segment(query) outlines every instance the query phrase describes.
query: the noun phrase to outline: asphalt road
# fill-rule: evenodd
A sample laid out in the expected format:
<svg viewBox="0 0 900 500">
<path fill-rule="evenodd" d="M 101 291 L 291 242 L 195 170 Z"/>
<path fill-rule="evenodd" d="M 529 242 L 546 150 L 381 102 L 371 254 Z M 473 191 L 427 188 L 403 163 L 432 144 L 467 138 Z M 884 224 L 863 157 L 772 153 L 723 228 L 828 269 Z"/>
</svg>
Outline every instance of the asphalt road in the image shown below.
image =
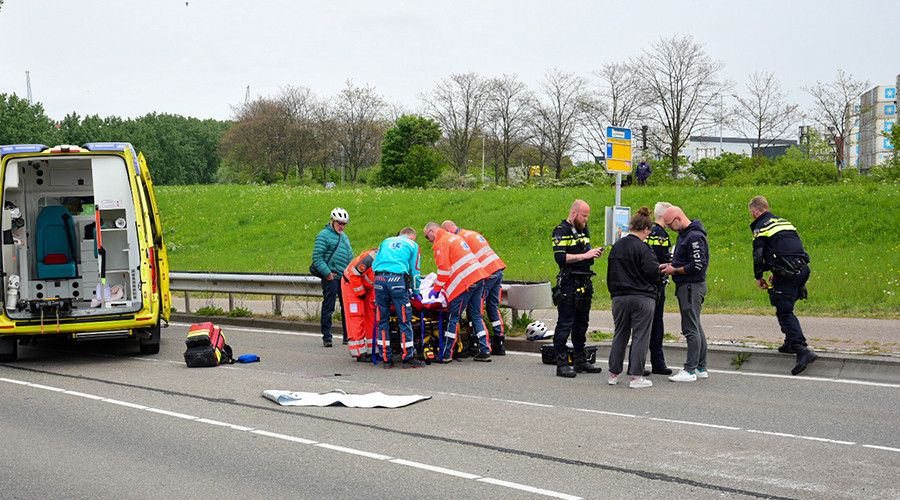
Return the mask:
<svg viewBox="0 0 900 500">
<path fill-rule="evenodd" d="M 50 343 L 19 347 L 19 361 L 0 365 L 0 464 L 3 498 L 424 498 L 900 498 L 900 384 L 713 371 L 709 380 L 677 385 L 657 376 L 651 389 L 630 390 L 625 382 L 610 387 L 604 374 L 562 379 L 534 353 L 511 353 L 488 364 L 466 361 L 414 370 L 386 369 L 352 361 L 345 347 L 323 348 L 317 334 L 225 327 L 226 335 L 237 354 L 259 354 L 261 363 L 190 369 L 183 364 L 185 323 L 165 329 L 160 355 L 139 356 L 135 344 L 126 342 Z M 430 399 L 401 409 L 302 408 L 280 406 L 260 396 L 267 389 L 318 392 L 340 389 L 347 392 L 430 395 Z"/>
</svg>

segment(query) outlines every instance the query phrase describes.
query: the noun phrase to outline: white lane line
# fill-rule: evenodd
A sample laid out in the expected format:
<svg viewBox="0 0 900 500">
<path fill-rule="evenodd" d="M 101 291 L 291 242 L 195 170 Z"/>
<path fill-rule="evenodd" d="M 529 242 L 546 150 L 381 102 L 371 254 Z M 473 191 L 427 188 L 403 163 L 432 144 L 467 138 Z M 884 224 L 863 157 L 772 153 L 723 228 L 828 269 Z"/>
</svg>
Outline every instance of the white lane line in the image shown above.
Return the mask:
<svg viewBox="0 0 900 500">
<path fill-rule="evenodd" d="M 566 500 L 581 500 L 581 497 L 574 496 L 537 488 L 525 485 L 500 480 L 491 478 L 482 478 L 477 480 L 479 481 L 529 492 Z"/>
<path fill-rule="evenodd" d="M 409 461 L 397 458 L 390 459 L 390 462 L 421 469 L 462 478 L 467 479 L 480 479 L 480 476 L 472 474 L 445 468 L 417 462 Z"/>
<path fill-rule="evenodd" d="M 224 422 L 207 419 L 172 411 L 107 398 L 100 396 L 38 384 L 0 377 L 0 381 L 17 384 L 39 389 L 62 393 L 92 400 L 117 404 L 135 409 L 144 410 L 164 416 L 194 421 L 238 430 L 306 445 L 311 445 L 334 451 L 377 460 L 385 460 L 395 464 L 408 466 L 472 480 L 476 480 L 495 485 L 534 493 L 555 498 L 571 500 L 580 500 L 580 497 L 512 482 L 489 478 L 435 466 L 398 459 L 383 455 L 332 444 L 318 442 L 298 437 L 235 425 Z"/>
<path fill-rule="evenodd" d="M 802 439 L 816 441 L 827 442 L 835 444 L 848 445 L 855 445 L 855 442 L 836 440 L 809 436 L 797 435 L 792 434 L 748 429 L 745 432 L 762 434 L 782 437 Z"/>
<path fill-rule="evenodd" d="M 392 457 L 390 457 L 380 454 L 373 453 L 355 449 L 341 446 L 324 443 L 317 443 L 316 446 L 332 450 L 379 460 L 386 460 Z"/>
<path fill-rule="evenodd" d="M 741 430 L 741 428 L 737 427 L 728 426 L 712 424 L 698 422 L 686 421 L 653 417 L 649 417 L 649 420 L 664 422 L 681 424 L 686 425 L 690 425 L 714 428 L 726 430 Z"/>
<path fill-rule="evenodd" d="M 873 445 L 862 445 L 863 447 L 875 449 L 883 450 L 887 451 L 900 452 L 900 448 L 896 448 L 888 447 Z"/>
<path fill-rule="evenodd" d="M 146 410 L 152 412 L 157 413 L 168 416 L 189 420 L 197 420 L 199 417 L 194 416 L 180 413 L 161 409 L 155 408 L 146 408 Z"/>
<path fill-rule="evenodd" d="M 235 430 L 244 431 L 251 431 L 255 429 L 249 427 L 239 426 L 224 422 L 203 418 L 198 418 L 196 422 L 199 422 L 219 426 L 227 427 L 231 428 Z"/>
<path fill-rule="evenodd" d="M 313 445 L 318 444 L 318 442 L 310 440 L 292 436 L 281 434 L 260 430 L 252 430 L 251 433 L 288 441 L 304 444 Z"/>
</svg>

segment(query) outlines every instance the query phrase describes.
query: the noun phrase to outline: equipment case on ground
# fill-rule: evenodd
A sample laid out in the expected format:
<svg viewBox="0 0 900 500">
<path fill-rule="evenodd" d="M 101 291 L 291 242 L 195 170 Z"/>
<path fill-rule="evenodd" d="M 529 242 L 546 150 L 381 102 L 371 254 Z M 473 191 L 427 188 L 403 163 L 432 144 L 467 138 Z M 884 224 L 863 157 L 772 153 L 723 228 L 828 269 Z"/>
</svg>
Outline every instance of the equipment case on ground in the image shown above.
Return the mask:
<svg viewBox="0 0 900 500">
<path fill-rule="evenodd" d="M 556 364 L 556 352 L 552 343 L 541 345 L 541 356 L 543 364 Z M 587 362 L 592 363 L 596 362 L 597 346 L 586 345 L 585 348 Z M 573 363 L 573 347 L 570 345 L 567 346 L 568 356 L 568 363 L 571 367 Z"/>
</svg>

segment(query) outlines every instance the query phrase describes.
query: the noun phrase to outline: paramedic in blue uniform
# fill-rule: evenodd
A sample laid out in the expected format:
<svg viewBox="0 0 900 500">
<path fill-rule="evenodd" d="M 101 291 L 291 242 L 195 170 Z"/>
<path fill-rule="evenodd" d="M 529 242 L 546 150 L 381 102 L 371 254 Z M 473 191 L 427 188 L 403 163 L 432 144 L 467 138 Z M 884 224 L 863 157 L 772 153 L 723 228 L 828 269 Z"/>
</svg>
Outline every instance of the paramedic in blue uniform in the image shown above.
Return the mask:
<svg viewBox="0 0 900 500">
<path fill-rule="evenodd" d="M 376 324 L 376 332 L 375 349 L 382 359 L 384 368 L 393 368 L 392 350 L 390 343 L 390 318 L 391 304 L 395 308 L 401 339 L 402 368 L 423 368 L 426 364 L 415 356 L 411 320 L 410 289 L 418 290 L 420 278 L 420 256 L 419 245 L 415 243 L 416 231 L 408 226 L 400 231 L 398 236 L 385 239 L 379 247 L 372 268 L 375 276 Z"/>
<path fill-rule="evenodd" d="M 553 343 L 556 352 L 557 376 L 571 378 L 580 372 L 593 373 L 600 373 L 601 369 L 587 361 L 585 346 L 593 289 L 591 278 L 594 274 L 591 270 L 594 260 L 602 255 L 603 247 L 591 248 L 589 230 L 587 224 L 590 213 L 590 206 L 582 200 L 576 200 L 571 207 L 569 217 L 556 226 L 552 234 L 552 241 L 555 260 L 560 269 L 557 279 L 557 284 L 554 301 L 558 308 L 558 318 Z M 568 349 L 566 344 L 570 333 L 573 346 L 573 359 L 574 369 L 568 365 Z"/>
<path fill-rule="evenodd" d="M 792 370 L 793 375 L 799 374 L 818 357 L 813 351 L 809 350 L 799 322 L 794 313 L 794 305 L 797 300 L 806 298 L 806 283 L 810 275 L 809 256 L 805 251 L 796 229 L 790 222 L 771 213 L 766 198 L 757 195 L 749 203 L 749 211 L 754 220 L 750 226 L 753 232 L 753 254 L 754 276 L 760 289 L 768 290 L 771 304 L 776 308 L 776 316 L 786 341 L 778 350 L 784 353 L 796 353 L 796 364 Z M 763 277 L 766 271 L 771 272 L 768 281 Z"/>
</svg>

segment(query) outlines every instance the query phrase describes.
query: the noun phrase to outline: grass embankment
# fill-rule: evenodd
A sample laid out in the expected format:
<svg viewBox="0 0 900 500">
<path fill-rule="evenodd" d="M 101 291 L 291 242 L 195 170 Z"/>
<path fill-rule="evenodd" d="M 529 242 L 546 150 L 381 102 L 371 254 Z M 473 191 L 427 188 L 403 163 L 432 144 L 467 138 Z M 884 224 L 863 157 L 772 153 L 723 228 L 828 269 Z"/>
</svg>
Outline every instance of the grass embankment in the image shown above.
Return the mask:
<svg viewBox="0 0 900 500">
<path fill-rule="evenodd" d="M 567 217 L 572 200 L 580 197 L 592 205 L 592 239 L 595 245 L 603 245 L 604 207 L 615 203 L 615 188 L 531 189 L 527 188 L 472 191 L 406 190 L 364 188 L 323 190 L 277 186 L 159 186 L 157 190 L 172 270 L 307 273 L 315 235 L 326 225 L 331 209 L 338 205 L 350 211 L 348 230 L 355 253 L 374 247 L 406 225 L 419 231 L 423 274 L 436 270 L 430 246 L 420 233 L 426 222 L 450 219 L 485 235 L 507 264 L 506 280 L 553 281 L 557 271 L 551 252 L 550 233 L 558 222 Z M 622 202 L 634 209 L 663 200 L 682 206 L 690 218 L 701 218 L 709 234 L 711 261 L 708 277 L 709 289 L 705 312 L 772 314 L 766 294 L 756 288 L 752 273 L 750 220 L 746 205 L 751 197 L 760 193 L 768 198 L 775 214 L 788 218 L 797 226 L 811 259 L 810 300 L 798 302 L 799 314 L 900 318 L 900 185 L 841 185 L 837 186 L 741 187 L 631 187 L 623 190 Z M 605 289 L 606 260 L 595 263 L 595 307 L 609 308 L 609 297 Z M 674 311 L 674 291 L 670 285 L 668 307 Z"/>
</svg>

